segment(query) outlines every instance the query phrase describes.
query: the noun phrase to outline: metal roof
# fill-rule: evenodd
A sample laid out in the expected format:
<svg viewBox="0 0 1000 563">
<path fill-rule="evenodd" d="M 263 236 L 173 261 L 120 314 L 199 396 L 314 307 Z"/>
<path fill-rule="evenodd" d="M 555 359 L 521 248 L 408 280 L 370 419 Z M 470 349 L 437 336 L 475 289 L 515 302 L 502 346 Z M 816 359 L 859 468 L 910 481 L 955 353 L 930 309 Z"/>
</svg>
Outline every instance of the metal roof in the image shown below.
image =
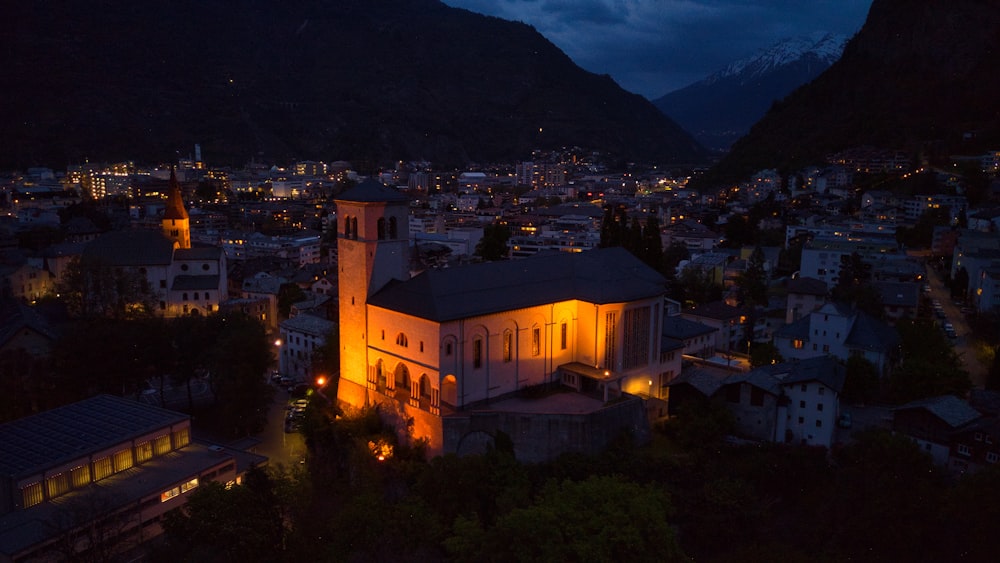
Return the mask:
<svg viewBox="0 0 1000 563">
<path fill-rule="evenodd" d="M 665 278 L 621 247 L 592 250 L 580 253 L 545 252 L 526 259 L 475 264 L 454 268 L 426 271 L 407 281 L 393 281 L 370 298 L 370 305 L 438 322 L 443 322 L 576 299 L 597 304 L 621 303 L 663 295 L 665 291 Z"/>
<path fill-rule="evenodd" d="M 10 477 L 32 474 L 129 440 L 135 437 L 188 420 L 188 415 L 110 395 L 99 395 L 94 397 L 0 425 L 0 473 Z"/>
<path fill-rule="evenodd" d="M 335 201 L 370 203 L 408 202 L 409 198 L 404 194 L 383 184 L 379 181 L 374 179 L 367 179 L 336 197 Z"/>
</svg>

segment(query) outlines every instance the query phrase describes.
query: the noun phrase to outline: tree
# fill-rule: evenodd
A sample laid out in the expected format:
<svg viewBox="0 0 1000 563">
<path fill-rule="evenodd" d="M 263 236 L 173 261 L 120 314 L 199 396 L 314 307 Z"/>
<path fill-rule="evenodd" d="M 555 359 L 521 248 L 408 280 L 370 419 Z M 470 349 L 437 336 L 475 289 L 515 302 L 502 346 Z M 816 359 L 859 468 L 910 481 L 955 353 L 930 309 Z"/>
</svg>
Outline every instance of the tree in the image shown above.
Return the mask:
<svg viewBox="0 0 1000 563">
<path fill-rule="evenodd" d="M 625 208 L 621 206 L 617 207 L 606 205 L 604 209 L 604 216 L 602 220 L 600 235 L 600 248 L 624 246 L 626 237 L 627 215 Z"/>
<path fill-rule="evenodd" d="M 846 375 L 842 393 L 844 400 L 853 403 L 868 403 L 877 397 L 879 389 L 879 380 L 877 367 L 871 362 L 860 355 L 851 355 L 846 362 Z"/>
<path fill-rule="evenodd" d="M 281 318 L 288 318 L 292 305 L 298 302 L 304 301 L 307 297 L 303 289 L 294 283 L 284 283 L 279 288 L 279 292 L 277 298 L 278 312 Z"/>
<path fill-rule="evenodd" d="M 64 301 L 70 314 L 77 317 L 88 318 L 100 317 L 118 319 L 134 319 L 150 317 L 155 309 L 156 298 L 144 274 L 130 268 L 117 268 L 99 260 L 75 258 L 69 262 L 63 275 L 56 283 L 57 291 Z"/>
<path fill-rule="evenodd" d="M 211 386 L 215 396 L 216 412 L 223 429 L 235 436 L 242 436 L 257 432 L 265 425 L 267 412 L 273 393 L 273 388 L 267 384 L 265 373 L 273 362 L 266 330 L 260 322 L 242 313 L 210 316 L 210 328 L 217 336 L 208 363 Z"/>
<path fill-rule="evenodd" d="M 629 561 L 686 561 L 667 518 L 671 508 L 667 495 L 661 488 L 629 482 L 620 477 L 606 476 L 593 476 L 583 481 L 549 482 L 534 505 L 513 510 L 499 519 L 495 526 L 483 531 L 466 521 L 457 523 L 455 536 L 445 542 L 460 561 L 584 561 L 609 562 L 618 561 L 627 552 Z M 629 523 L 625 525 L 607 525 L 612 522 Z"/>
<path fill-rule="evenodd" d="M 972 387 L 968 372 L 958 367 L 960 362 L 951 345 L 932 321 L 905 319 L 896 324 L 900 335 L 903 360 L 900 366 L 896 367 L 889 379 L 890 398 L 899 403 L 947 394 L 962 396 Z"/>
<path fill-rule="evenodd" d="M 243 485 L 227 489 L 222 483 L 210 481 L 201 483 L 189 496 L 182 509 L 169 512 L 164 521 L 167 545 L 164 551 L 176 559 L 186 560 L 239 562 L 268 560 L 273 561 L 283 560 L 282 551 L 288 533 L 283 517 L 282 502 L 276 494 L 274 481 L 261 469 L 254 467 L 248 472 Z"/>
<path fill-rule="evenodd" d="M 880 319 L 883 315 L 881 303 L 881 296 L 872 284 L 871 264 L 865 262 L 857 251 L 847 255 L 841 256 L 840 267 L 835 285 L 830 292 L 835 300 L 850 304 L 867 313 Z"/>
<path fill-rule="evenodd" d="M 663 272 L 663 267 L 664 255 L 660 229 L 658 220 L 654 214 L 650 214 L 647 219 L 642 231 L 642 255 L 639 257 L 648 265 L 658 271 Z"/>
<path fill-rule="evenodd" d="M 739 297 L 742 304 L 751 307 L 762 307 L 767 305 L 768 275 L 764 267 L 765 263 L 765 257 L 761 246 L 756 246 L 748 258 L 746 269 L 737 275 L 736 284 L 739 290 Z"/>
<path fill-rule="evenodd" d="M 750 351 L 750 365 L 754 368 L 783 362 L 784 360 L 772 342 L 756 342 L 751 344 Z"/>
<path fill-rule="evenodd" d="M 490 224 L 485 226 L 483 236 L 477 244 L 474 254 L 484 261 L 495 261 L 507 259 L 509 253 L 509 249 L 507 244 L 510 237 L 510 231 L 505 225 L 497 224 Z"/>
</svg>

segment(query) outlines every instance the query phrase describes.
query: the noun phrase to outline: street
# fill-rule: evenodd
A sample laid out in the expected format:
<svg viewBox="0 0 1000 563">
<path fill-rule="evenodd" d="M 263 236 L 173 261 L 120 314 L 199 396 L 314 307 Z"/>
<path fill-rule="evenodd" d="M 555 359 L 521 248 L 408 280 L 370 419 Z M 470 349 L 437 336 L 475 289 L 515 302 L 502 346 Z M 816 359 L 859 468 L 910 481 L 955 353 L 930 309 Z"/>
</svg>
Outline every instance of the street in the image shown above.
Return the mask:
<svg viewBox="0 0 1000 563">
<path fill-rule="evenodd" d="M 976 353 L 975 340 L 965 317 L 961 312 L 959 307 L 953 303 L 948 288 L 944 286 L 943 274 L 931 267 L 927 267 L 928 276 L 927 280 L 931 288 L 930 298 L 939 301 L 947 318 L 942 322 L 952 322 L 958 337 L 953 340 L 953 347 L 962 364 L 962 366 L 969 374 L 973 387 L 981 389 L 985 387 L 988 366 L 983 365 Z"/>
<path fill-rule="evenodd" d="M 297 431 L 286 433 L 284 429 L 284 423 L 287 410 L 289 395 L 285 389 L 275 384 L 275 392 L 273 401 L 268 413 L 268 421 L 264 430 L 258 435 L 254 437 L 261 441 L 256 445 L 255 452 L 268 457 L 270 466 L 274 467 L 280 464 L 288 466 L 304 462 L 306 449 L 303 436 Z"/>
</svg>

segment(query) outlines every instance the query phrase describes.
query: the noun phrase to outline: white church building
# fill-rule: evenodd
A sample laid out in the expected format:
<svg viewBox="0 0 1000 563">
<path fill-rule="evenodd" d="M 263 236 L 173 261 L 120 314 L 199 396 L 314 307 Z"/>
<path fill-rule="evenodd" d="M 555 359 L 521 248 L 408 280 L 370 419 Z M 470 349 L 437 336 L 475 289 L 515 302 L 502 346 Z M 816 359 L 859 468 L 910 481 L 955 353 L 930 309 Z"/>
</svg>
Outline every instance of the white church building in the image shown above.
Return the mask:
<svg viewBox="0 0 1000 563">
<path fill-rule="evenodd" d="M 378 404 L 382 410 L 396 412 L 415 438 L 427 438 L 430 454 L 461 452 L 470 434 L 484 435 L 502 431 L 511 436 L 519 459 L 543 459 L 565 451 L 595 451 L 625 430 L 640 435 L 648 431 L 644 408 L 646 400 L 663 398 L 674 355 L 661 353 L 661 329 L 665 288 L 664 277 L 621 248 L 598 249 L 582 253 L 551 253 L 523 260 L 486 263 L 423 272 L 409 277 L 408 197 L 375 181 L 366 181 L 337 198 L 341 367 L 337 395 L 340 402 L 355 407 Z M 548 397 L 537 401 L 524 401 L 525 395 Z"/>
</svg>

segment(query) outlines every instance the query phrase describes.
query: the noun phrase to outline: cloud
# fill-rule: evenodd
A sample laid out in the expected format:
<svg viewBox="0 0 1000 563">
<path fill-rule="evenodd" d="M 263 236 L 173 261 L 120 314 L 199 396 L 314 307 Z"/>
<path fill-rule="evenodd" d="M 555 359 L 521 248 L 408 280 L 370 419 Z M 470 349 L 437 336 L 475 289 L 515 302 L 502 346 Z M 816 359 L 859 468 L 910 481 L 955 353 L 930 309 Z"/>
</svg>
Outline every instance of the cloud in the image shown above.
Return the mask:
<svg viewBox="0 0 1000 563">
<path fill-rule="evenodd" d="M 582 67 L 592 72 L 609 74 L 625 89 L 654 98 L 702 78 L 738 59 L 746 57 L 784 38 L 805 35 L 819 30 L 851 35 L 861 27 L 872 0 L 492 0 L 445 0 L 445 4 L 532 25 Z"/>
</svg>

